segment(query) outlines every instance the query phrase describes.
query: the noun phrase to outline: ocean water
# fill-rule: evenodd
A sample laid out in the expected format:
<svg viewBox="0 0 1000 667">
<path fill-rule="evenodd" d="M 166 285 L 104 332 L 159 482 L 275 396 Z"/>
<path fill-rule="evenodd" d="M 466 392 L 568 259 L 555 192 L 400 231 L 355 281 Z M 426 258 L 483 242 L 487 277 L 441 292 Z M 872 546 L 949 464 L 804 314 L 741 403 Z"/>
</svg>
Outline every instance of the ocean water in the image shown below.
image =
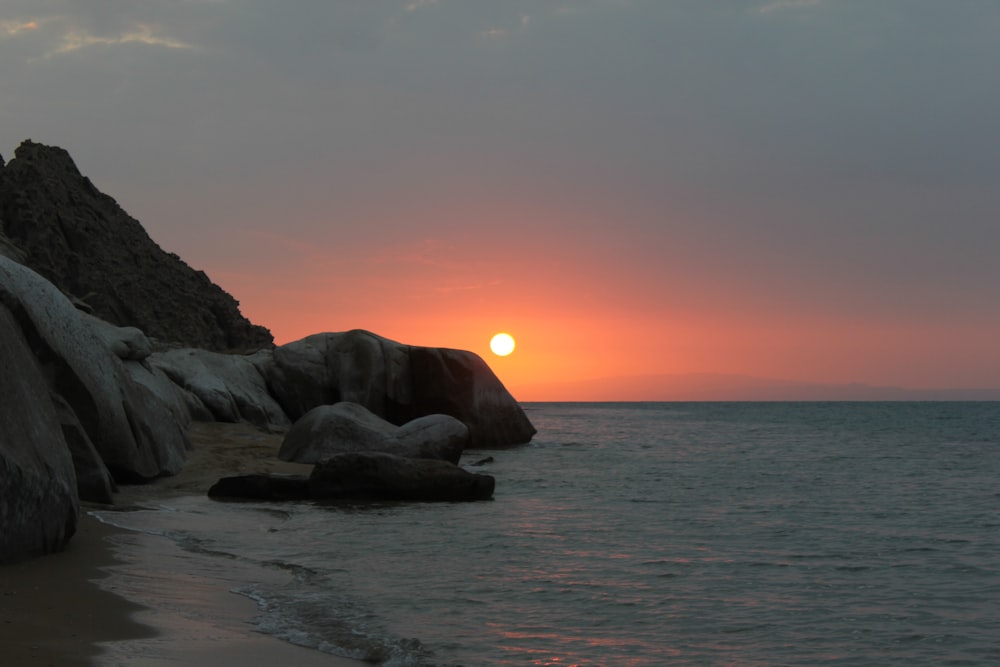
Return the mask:
<svg viewBox="0 0 1000 667">
<path fill-rule="evenodd" d="M 318 650 L 387 665 L 583 665 L 622 666 L 705 665 L 1000 665 L 1000 403 L 925 403 L 689 403 L 525 404 L 538 433 L 531 445 L 509 450 L 468 452 L 463 463 L 494 457 L 479 469 L 498 479 L 494 501 L 462 504 L 331 504 L 225 503 L 194 496 L 173 498 L 151 509 L 104 513 L 101 518 L 134 530 L 163 535 L 180 545 L 191 571 L 226 572 L 227 586 L 259 603 L 258 630 Z"/>
</svg>

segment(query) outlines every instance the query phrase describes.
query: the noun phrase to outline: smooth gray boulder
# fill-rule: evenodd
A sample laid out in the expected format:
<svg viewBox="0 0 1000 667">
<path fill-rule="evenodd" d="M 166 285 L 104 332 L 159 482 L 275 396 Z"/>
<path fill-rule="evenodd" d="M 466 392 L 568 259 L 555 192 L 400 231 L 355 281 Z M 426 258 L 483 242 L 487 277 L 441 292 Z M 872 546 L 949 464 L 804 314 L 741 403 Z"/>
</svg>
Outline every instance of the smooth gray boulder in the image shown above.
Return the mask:
<svg viewBox="0 0 1000 667">
<path fill-rule="evenodd" d="M 493 476 L 469 472 L 453 464 L 439 460 L 406 458 L 378 452 L 364 453 L 341 453 L 316 465 L 308 481 L 309 497 L 316 500 L 327 499 L 437 501 L 467 501 L 492 499 L 495 483 Z"/>
<path fill-rule="evenodd" d="M 7 306 L 22 332 L 52 390 L 60 395 L 70 406 L 110 472 L 121 482 L 143 481 L 179 471 L 186 457 L 189 441 L 182 427 L 176 423 L 169 409 L 151 392 L 132 380 L 124 368 L 122 359 L 115 354 L 86 318 L 55 286 L 33 271 L 0 255 L 0 302 Z"/>
<path fill-rule="evenodd" d="M 73 461 L 63 436 L 58 417 L 49 398 L 49 389 L 17 322 L 6 306 L 0 303 L 0 399 L 3 403 L 0 413 L 0 565 L 62 549 L 75 532 L 79 510 Z"/>
<path fill-rule="evenodd" d="M 262 350 L 250 355 L 228 354 L 192 348 L 183 348 L 154 353 L 148 360 L 153 368 L 162 372 L 176 385 L 193 396 L 195 400 L 187 403 L 203 406 L 211 416 L 211 420 L 234 423 L 243 420 L 271 432 L 285 430 L 291 423 L 279 404 L 271 397 L 261 369 L 270 363 L 271 351 Z"/>
<path fill-rule="evenodd" d="M 357 403 L 393 424 L 400 425 L 432 413 L 449 415 L 466 424 L 469 430 L 469 447 L 500 447 L 527 443 L 536 432 L 522 409 L 483 360 L 470 351 L 404 345 L 362 330 L 316 334 L 274 349 L 270 363 L 262 367 L 271 394 L 294 422 L 317 406 L 347 401 Z"/>
<path fill-rule="evenodd" d="M 134 382 L 142 385 L 159 399 L 168 408 L 177 424 L 186 430 L 190 425 L 192 421 L 215 421 L 214 417 L 206 406 L 192 393 L 183 389 L 174 382 L 160 369 L 147 361 L 140 362 L 124 362 L 124 368 Z"/>
<path fill-rule="evenodd" d="M 444 460 L 457 464 L 469 442 L 469 429 L 464 423 L 453 417 L 442 414 L 432 414 L 414 419 L 402 425 L 391 439 L 400 446 L 398 452 L 387 451 L 412 458 L 426 458 Z"/>
<path fill-rule="evenodd" d="M 445 460 L 457 464 L 469 440 L 468 428 L 454 417 L 440 414 L 421 417 L 398 427 L 379 417 L 360 404 L 349 402 L 340 402 L 333 405 L 322 405 L 312 409 L 294 424 L 284 437 L 278 456 L 282 460 L 303 463 L 317 463 L 338 453 L 365 452 L 382 452 L 404 457 Z"/>
</svg>

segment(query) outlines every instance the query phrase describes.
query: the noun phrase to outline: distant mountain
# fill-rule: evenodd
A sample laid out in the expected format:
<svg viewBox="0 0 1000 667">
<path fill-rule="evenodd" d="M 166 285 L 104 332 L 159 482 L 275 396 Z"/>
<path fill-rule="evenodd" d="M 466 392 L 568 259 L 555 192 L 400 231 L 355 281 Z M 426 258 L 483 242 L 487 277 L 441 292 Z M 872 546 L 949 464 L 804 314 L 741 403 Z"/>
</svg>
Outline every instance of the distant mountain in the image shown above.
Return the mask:
<svg viewBox="0 0 1000 667">
<path fill-rule="evenodd" d="M 1000 401 L 1000 389 L 915 389 L 875 386 L 857 383 L 845 384 L 827 384 L 780 380 L 748 376 L 705 373 L 690 374 L 669 374 L 611 377 L 572 382 L 561 382 L 527 385 L 515 392 L 519 401 L 543 400 L 588 401 L 894 401 L 898 400 L 971 401 L 981 400 Z"/>
</svg>

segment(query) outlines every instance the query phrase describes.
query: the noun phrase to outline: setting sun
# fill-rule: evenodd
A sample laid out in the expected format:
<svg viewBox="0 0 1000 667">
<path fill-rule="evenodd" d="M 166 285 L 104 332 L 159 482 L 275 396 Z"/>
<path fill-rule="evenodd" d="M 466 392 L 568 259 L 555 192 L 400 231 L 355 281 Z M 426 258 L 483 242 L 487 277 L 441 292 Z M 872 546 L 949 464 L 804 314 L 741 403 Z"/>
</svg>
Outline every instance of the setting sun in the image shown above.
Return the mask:
<svg viewBox="0 0 1000 667">
<path fill-rule="evenodd" d="M 490 348 L 495 355 L 502 356 L 506 356 L 512 353 L 515 347 L 515 341 L 513 337 L 506 333 L 498 333 L 490 340 Z"/>
</svg>

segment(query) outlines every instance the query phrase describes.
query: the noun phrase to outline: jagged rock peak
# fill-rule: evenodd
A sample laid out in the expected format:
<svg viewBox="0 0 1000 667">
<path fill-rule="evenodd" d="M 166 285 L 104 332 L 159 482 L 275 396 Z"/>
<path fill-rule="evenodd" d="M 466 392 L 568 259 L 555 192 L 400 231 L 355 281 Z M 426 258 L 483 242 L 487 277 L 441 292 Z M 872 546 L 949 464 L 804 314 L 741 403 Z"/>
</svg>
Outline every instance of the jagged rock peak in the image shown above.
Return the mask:
<svg viewBox="0 0 1000 667">
<path fill-rule="evenodd" d="M 274 340 L 268 330 L 249 321 L 240 313 L 238 301 L 210 280 L 204 272 L 194 270 L 174 254 L 163 251 L 149 236 L 140 223 L 126 213 L 113 198 L 99 191 L 88 178 L 82 175 L 67 150 L 26 140 L 16 149 L 14 158 L 5 164 L 0 161 L 0 233 L 25 254 L 24 263 L 48 279 L 74 299 L 84 302 L 97 316 L 119 326 L 135 326 L 159 342 L 220 351 L 249 351 L 271 346 Z"/>
</svg>

